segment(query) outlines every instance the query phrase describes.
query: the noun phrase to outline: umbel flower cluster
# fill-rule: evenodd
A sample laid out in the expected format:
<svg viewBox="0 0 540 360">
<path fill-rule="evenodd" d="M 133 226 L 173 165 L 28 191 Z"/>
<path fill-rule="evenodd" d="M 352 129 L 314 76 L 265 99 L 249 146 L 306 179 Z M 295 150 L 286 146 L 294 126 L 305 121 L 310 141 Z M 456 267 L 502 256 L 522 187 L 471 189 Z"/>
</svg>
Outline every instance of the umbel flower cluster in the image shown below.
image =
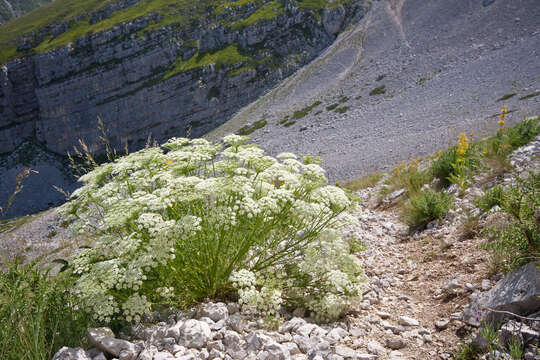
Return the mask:
<svg viewBox="0 0 540 360">
<path fill-rule="evenodd" d="M 307 295 L 310 308 L 317 312 L 330 314 L 344 305 L 332 295 L 357 295 L 360 266 L 350 259 L 341 239 L 337 234 L 328 236 L 325 230 L 337 224 L 339 214 L 352 204 L 341 188 L 327 186 L 323 168 L 315 163 L 300 160 L 292 153 L 282 153 L 275 158 L 267 155 L 256 145 L 246 144 L 247 137 L 232 135 L 223 138 L 223 144 L 215 144 L 202 139 L 173 138 L 162 146 L 144 149 L 98 167 L 80 178 L 84 185 L 73 193 L 71 201 L 64 205 L 63 212 L 72 217 L 74 230 L 95 239 L 94 246 L 83 250 L 73 258 L 72 267 L 78 278 L 75 289 L 85 307 L 102 322 L 118 318 L 136 322 L 156 303 L 187 303 L 205 298 L 221 295 L 231 290 L 234 282 L 242 300 L 276 312 L 284 300 Z M 256 279 L 270 273 L 283 274 L 281 278 L 274 275 L 273 286 L 259 285 Z M 332 265 L 317 263 L 339 258 L 328 253 L 342 251 L 346 259 Z M 303 295 L 297 288 L 300 283 L 307 285 Z"/>
</svg>

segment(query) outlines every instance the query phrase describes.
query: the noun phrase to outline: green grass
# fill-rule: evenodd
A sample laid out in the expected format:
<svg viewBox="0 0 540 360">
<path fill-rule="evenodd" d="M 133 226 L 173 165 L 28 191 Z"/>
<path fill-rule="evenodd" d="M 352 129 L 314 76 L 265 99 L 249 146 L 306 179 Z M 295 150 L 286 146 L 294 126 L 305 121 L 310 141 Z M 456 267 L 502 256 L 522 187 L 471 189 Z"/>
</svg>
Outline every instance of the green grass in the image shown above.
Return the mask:
<svg viewBox="0 0 540 360">
<path fill-rule="evenodd" d="M 33 265 L 23 266 L 19 264 L 13 264 L 5 271 L 0 272 L 0 359 L 5 360 L 46 360 L 51 359 L 54 353 L 62 346 L 69 346 L 73 347 L 86 346 L 85 332 L 87 327 L 92 325 L 89 317 L 74 305 L 75 298 L 71 290 L 73 286 L 73 279 L 63 273 L 54 277 Z"/>
<path fill-rule="evenodd" d="M 263 119 L 261 119 L 250 125 L 246 125 L 239 129 L 237 133 L 239 135 L 248 135 L 261 128 L 262 128 L 267 125 L 267 121 Z"/>
<path fill-rule="evenodd" d="M 286 122 L 283 126 L 285 127 L 289 127 L 295 124 L 297 122 L 293 120 L 293 121 Z"/>
<path fill-rule="evenodd" d="M 345 107 L 336 108 L 335 111 L 337 113 L 343 114 L 343 113 L 347 112 L 350 107 L 348 106 L 343 106 Z"/>
<path fill-rule="evenodd" d="M 233 22 L 230 27 L 234 29 L 239 29 L 256 24 L 257 23 L 264 20 L 270 20 L 278 16 L 283 14 L 284 9 L 281 3 L 277 1 L 273 1 L 263 5 L 248 17 L 244 19 Z"/>
<path fill-rule="evenodd" d="M 322 103 L 319 101 L 317 101 L 315 102 L 309 106 L 306 107 L 293 113 L 292 118 L 296 120 L 300 119 L 304 117 L 308 114 L 316 107 L 320 105 Z"/>
<path fill-rule="evenodd" d="M 163 76 L 164 80 L 169 78 L 182 72 L 212 64 L 215 64 L 219 66 L 224 65 L 233 65 L 243 63 L 251 59 L 248 56 L 241 54 L 238 48 L 238 44 L 235 43 L 212 53 L 197 53 L 189 59 L 184 61 L 179 57 L 175 64 L 171 67 L 173 68 Z"/>
<path fill-rule="evenodd" d="M 5 61 L 10 58 L 23 54 L 13 53 L 14 40 L 37 29 L 62 21 L 72 20 L 83 17 L 71 25 L 69 30 L 55 38 L 46 39 L 33 50 L 42 53 L 52 49 L 64 46 L 87 34 L 108 30 L 121 23 L 128 22 L 145 15 L 152 13 L 157 13 L 164 16 L 160 26 L 167 23 L 186 23 L 190 18 L 195 18 L 201 14 L 208 1 L 196 2 L 189 0 L 143 0 L 132 6 L 113 13 L 111 17 L 94 24 L 90 24 L 89 18 L 85 15 L 99 10 L 107 5 L 115 2 L 117 0 L 63 0 L 50 3 L 3 25 L 0 34 L 0 60 Z"/>
<path fill-rule="evenodd" d="M 385 85 L 381 85 L 381 86 L 375 88 L 368 94 L 371 96 L 377 95 L 384 94 L 386 93 L 386 89 Z"/>
<path fill-rule="evenodd" d="M 339 103 L 335 103 L 335 104 L 330 105 L 326 107 L 327 112 L 328 111 L 331 111 L 338 107 L 339 105 Z"/>
<path fill-rule="evenodd" d="M 540 92 L 534 92 L 536 93 L 532 93 L 519 98 L 519 100 L 524 100 L 535 97 L 539 95 L 540 95 Z"/>
<path fill-rule="evenodd" d="M 378 182 L 382 178 L 383 174 L 379 172 L 375 172 L 364 176 L 358 179 L 353 180 L 342 185 L 347 189 L 354 191 L 374 187 Z"/>
</svg>

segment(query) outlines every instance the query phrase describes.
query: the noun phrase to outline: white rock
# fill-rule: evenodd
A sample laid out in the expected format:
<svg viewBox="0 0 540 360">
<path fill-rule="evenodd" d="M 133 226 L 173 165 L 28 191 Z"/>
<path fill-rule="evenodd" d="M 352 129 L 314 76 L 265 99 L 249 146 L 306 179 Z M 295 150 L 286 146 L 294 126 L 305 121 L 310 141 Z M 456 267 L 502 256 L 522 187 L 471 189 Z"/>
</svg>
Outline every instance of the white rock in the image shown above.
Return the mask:
<svg viewBox="0 0 540 360">
<path fill-rule="evenodd" d="M 223 303 L 208 303 L 204 304 L 201 310 L 201 316 L 210 318 L 215 322 L 222 320 L 226 320 L 229 315 L 229 311 L 227 306 Z"/>
<path fill-rule="evenodd" d="M 267 358 L 269 360 L 285 360 L 290 358 L 290 354 L 288 348 L 276 342 L 270 342 L 265 345 L 264 346 L 264 351 L 265 351 L 269 354 Z"/>
<path fill-rule="evenodd" d="M 347 335 L 348 337 L 348 332 L 342 328 L 338 327 L 333 329 L 326 335 L 326 339 L 332 344 L 339 342 L 343 337 L 344 339 Z"/>
<path fill-rule="evenodd" d="M 382 345 L 377 342 L 372 340 L 371 342 L 370 340 L 367 346 L 368 351 L 372 354 L 381 355 L 385 354 L 386 351 Z"/>
<path fill-rule="evenodd" d="M 211 339 L 212 335 L 209 325 L 204 322 L 199 321 L 194 319 L 190 319 L 185 322 L 182 327 L 179 342 L 183 345 L 190 348 L 201 348 Z"/>
<path fill-rule="evenodd" d="M 303 325 L 307 323 L 306 322 L 305 320 L 301 318 L 295 317 L 290 320 L 282 325 L 279 330 L 281 333 L 290 332 L 291 332 Z"/>
<path fill-rule="evenodd" d="M 357 354 L 357 359 L 360 360 L 375 360 L 379 357 L 377 355 L 371 354 Z"/>
<path fill-rule="evenodd" d="M 300 326 L 294 330 L 294 332 L 300 335 L 305 337 L 309 337 L 311 333 L 317 326 L 313 324 L 307 323 L 305 324 Z"/>
<path fill-rule="evenodd" d="M 301 352 L 297 344 L 293 342 L 287 342 L 282 344 L 284 346 L 288 349 L 290 355 L 296 355 L 301 353 Z"/>
<path fill-rule="evenodd" d="M 399 319 L 399 324 L 403 325 L 404 326 L 419 326 L 419 322 L 417 320 L 407 316 L 401 316 Z"/>
<path fill-rule="evenodd" d="M 172 360 L 176 358 L 171 354 L 172 353 L 167 352 L 158 352 L 154 354 L 153 359 L 154 360 Z"/>
<path fill-rule="evenodd" d="M 91 345 L 99 349 L 116 357 L 120 357 L 122 354 L 122 360 L 128 360 L 135 359 L 139 352 L 135 345 L 128 341 L 114 338 L 114 333 L 108 328 L 89 328 L 87 331 L 87 336 Z"/>
<path fill-rule="evenodd" d="M 345 358 L 355 358 L 356 356 L 356 352 L 352 349 L 348 347 L 341 345 L 337 345 L 335 348 L 335 353 Z"/>
<path fill-rule="evenodd" d="M 54 355 L 53 360 L 92 360 L 88 355 L 84 349 L 80 348 L 73 348 L 63 347 Z"/>
</svg>

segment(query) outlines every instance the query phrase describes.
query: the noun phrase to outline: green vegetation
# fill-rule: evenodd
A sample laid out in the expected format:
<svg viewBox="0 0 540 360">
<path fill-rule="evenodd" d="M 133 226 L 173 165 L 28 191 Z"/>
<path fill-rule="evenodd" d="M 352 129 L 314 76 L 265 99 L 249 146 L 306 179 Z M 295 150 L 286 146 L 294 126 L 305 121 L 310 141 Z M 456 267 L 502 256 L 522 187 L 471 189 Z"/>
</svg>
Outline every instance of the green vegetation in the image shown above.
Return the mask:
<svg viewBox="0 0 540 360">
<path fill-rule="evenodd" d="M 326 110 L 331 111 L 338 107 L 339 105 L 339 103 L 335 103 L 335 104 L 330 105 L 326 107 Z"/>
<path fill-rule="evenodd" d="M 404 160 L 393 169 L 389 177 L 385 181 L 385 186 L 383 189 L 383 194 L 388 194 L 396 190 L 402 189 L 406 189 L 409 196 L 414 196 L 420 191 L 424 184 L 428 183 L 433 179 L 428 171 L 419 169 L 420 158 L 410 158 L 407 164 Z"/>
<path fill-rule="evenodd" d="M 262 128 L 267 125 L 267 121 L 263 119 L 257 121 L 250 125 L 246 125 L 239 129 L 237 133 L 239 135 L 248 135 L 261 128 Z"/>
<path fill-rule="evenodd" d="M 313 157 L 291 163 L 296 156 L 288 152 L 272 159 L 254 144 L 245 144 L 247 137 L 230 135 L 222 139 L 225 146 L 198 139 L 173 138 L 161 147 L 150 147 L 97 167 L 82 177 L 83 185 L 72 200 L 63 207 L 62 213 L 74 220 L 71 226 L 94 236 L 94 246 L 76 254 L 68 267 L 77 275 L 73 290 L 78 296 L 76 303 L 101 321 L 108 322 L 112 320 L 137 322 L 157 304 L 187 306 L 206 298 L 224 298 L 237 292 L 240 302 L 270 315 L 277 314 L 281 305 L 306 308 L 319 320 L 328 321 L 335 320 L 356 301 L 361 293 L 362 270 L 352 253 L 349 240 L 341 237 L 335 227 L 342 226 L 339 214 L 353 204 L 342 189 L 327 185 L 323 169 L 313 164 Z M 88 218 L 96 216 L 96 208 L 100 214 L 99 229 L 88 223 Z M 329 274 L 340 271 L 340 288 L 334 286 Z M 125 193 L 124 200 L 111 202 L 110 197 Z M 151 175 L 154 179 L 152 189 L 145 184 Z M 326 296 L 333 296 L 337 301 L 325 302 Z M 292 206 L 301 202 L 305 207 Z"/>
<path fill-rule="evenodd" d="M 294 120 L 290 120 L 292 121 L 289 121 L 283 124 L 285 125 L 282 126 L 286 127 L 289 127 L 295 124 L 297 122 Z"/>
<path fill-rule="evenodd" d="M 347 106 L 343 106 L 345 107 L 336 108 L 335 111 L 336 113 L 340 113 L 341 114 L 346 112 L 351 107 Z"/>
<path fill-rule="evenodd" d="M 282 14 L 284 10 L 282 4 L 276 0 L 265 4 L 259 8 L 247 18 L 233 22 L 230 27 L 234 29 L 240 29 L 244 27 L 250 26 L 261 21 L 266 20 L 270 20 Z"/>
<path fill-rule="evenodd" d="M 341 104 L 346 102 L 350 99 L 348 98 L 350 97 L 344 96 L 337 101 Z"/>
<path fill-rule="evenodd" d="M 540 228 L 537 222 L 537 212 L 540 207 L 540 173 L 530 173 L 527 179 L 518 179 L 516 184 L 503 189 L 499 196 L 501 211 L 511 219 L 510 224 L 504 224 L 496 225 L 485 230 L 492 240 L 485 247 L 492 252 L 492 264 L 495 270 L 502 271 L 508 271 L 531 261 L 540 259 Z"/>
<path fill-rule="evenodd" d="M 313 109 L 321 104 L 321 101 L 317 101 L 312 104 L 300 110 L 294 112 L 292 116 L 292 118 L 296 120 L 300 119 L 304 117 L 312 111 Z"/>
<path fill-rule="evenodd" d="M 368 94 L 371 96 L 377 95 L 384 94 L 386 93 L 386 89 L 385 85 L 381 85 L 381 86 L 375 88 Z"/>
<path fill-rule="evenodd" d="M 540 95 L 540 92 L 534 92 L 536 93 L 532 93 L 519 98 L 519 100 L 524 100 L 535 97 Z"/>
<path fill-rule="evenodd" d="M 383 74 L 381 75 L 379 75 L 376 79 L 377 83 L 378 82 L 382 80 L 387 76 Z"/>
<path fill-rule="evenodd" d="M 503 101 L 511 98 L 515 96 L 516 95 L 518 94 L 515 93 L 508 93 L 510 94 L 506 94 L 501 97 L 502 98 L 497 99 L 497 102 Z"/>
<path fill-rule="evenodd" d="M 487 190 L 484 195 L 475 201 L 475 206 L 484 211 L 490 211 L 493 207 L 502 205 L 503 201 L 504 192 L 504 188 L 500 185 L 495 185 Z"/>
<path fill-rule="evenodd" d="M 233 65 L 247 62 L 250 58 L 246 55 L 241 54 L 238 48 L 238 44 L 234 43 L 224 48 L 211 53 L 197 53 L 189 59 L 184 61 L 180 57 L 172 67 L 172 69 L 163 76 L 163 79 L 167 79 L 182 72 L 196 68 L 213 64 L 218 66 L 225 65 Z"/>
<path fill-rule="evenodd" d="M 411 197 L 405 207 L 403 218 L 412 230 L 416 230 L 421 229 L 427 225 L 430 221 L 443 218 L 450 208 L 452 203 L 452 197 L 444 192 L 437 192 L 430 190 L 419 193 Z"/>
<path fill-rule="evenodd" d="M 357 179 L 344 184 L 344 188 L 354 191 L 374 187 L 383 176 L 383 174 L 379 172 L 374 172 Z"/>
<path fill-rule="evenodd" d="M 4 360 L 49 360 L 60 347 L 65 346 L 77 347 L 85 344 L 86 329 L 90 324 L 89 316 L 75 307 L 75 298 L 72 292 L 73 280 L 67 273 L 61 273 L 53 278 L 34 265 L 24 266 L 16 263 L 5 271 L 0 272 L 0 358 Z"/>
</svg>

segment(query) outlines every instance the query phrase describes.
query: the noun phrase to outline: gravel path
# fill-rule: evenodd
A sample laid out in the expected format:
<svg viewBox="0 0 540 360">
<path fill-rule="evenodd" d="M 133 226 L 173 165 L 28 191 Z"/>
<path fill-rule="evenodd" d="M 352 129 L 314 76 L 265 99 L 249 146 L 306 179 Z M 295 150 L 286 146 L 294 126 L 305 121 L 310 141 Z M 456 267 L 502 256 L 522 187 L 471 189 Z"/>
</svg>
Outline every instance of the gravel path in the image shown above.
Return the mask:
<svg viewBox="0 0 540 360">
<path fill-rule="evenodd" d="M 513 110 L 509 121 L 522 120 L 523 116 L 540 113 L 540 96 L 519 100 L 524 96 L 540 91 L 540 7 L 535 0 L 496 1 L 485 8 L 480 1 L 463 0 L 447 1 L 402 0 L 373 2 L 372 8 L 358 25 L 342 34 L 330 48 L 311 64 L 287 80 L 263 98 L 240 111 L 231 121 L 210 134 L 211 139 L 236 130 L 244 124 L 264 118 L 269 124 L 252 134 L 252 140 L 273 154 L 285 151 L 320 155 L 331 180 L 350 180 L 377 169 L 384 169 L 410 156 L 424 155 L 446 146 L 462 131 L 490 132 L 496 128 L 496 120 L 488 117 L 499 112 L 504 104 Z M 317 101 L 323 102 L 289 128 L 279 124 L 280 120 Z M 342 114 L 324 109 L 344 97 L 349 98 L 338 106 L 349 106 L 348 110 Z M 385 85 L 386 94 L 368 95 L 373 89 Z M 504 94 L 517 93 L 511 99 L 497 102 Z"/>
</svg>

